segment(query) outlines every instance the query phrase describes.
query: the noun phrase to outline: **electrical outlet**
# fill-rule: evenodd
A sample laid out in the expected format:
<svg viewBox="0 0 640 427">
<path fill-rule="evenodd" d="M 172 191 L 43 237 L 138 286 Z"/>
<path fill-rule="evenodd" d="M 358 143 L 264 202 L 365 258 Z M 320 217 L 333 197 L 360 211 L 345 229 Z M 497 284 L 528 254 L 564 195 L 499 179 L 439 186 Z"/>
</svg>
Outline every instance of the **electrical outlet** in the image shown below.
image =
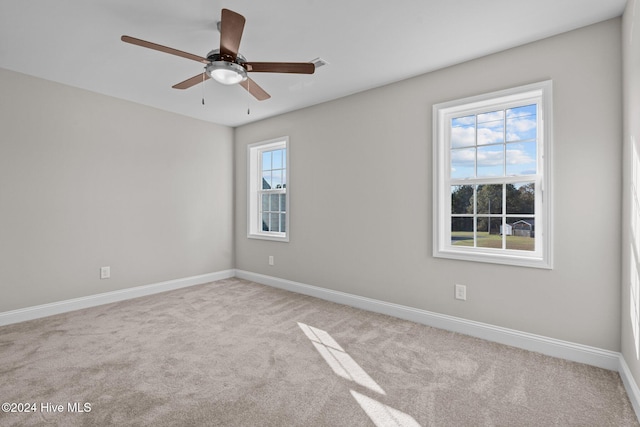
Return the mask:
<svg viewBox="0 0 640 427">
<path fill-rule="evenodd" d="M 268 262 L 270 266 L 274 266 L 274 256 L 269 256 L 268 261 Z"/>
<path fill-rule="evenodd" d="M 455 299 L 462 300 L 466 300 L 466 286 L 464 285 L 459 284 L 455 284 Z"/>
<path fill-rule="evenodd" d="M 100 272 L 100 279 L 106 279 L 110 278 L 110 267 L 108 266 L 104 267 L 101 267 Z"/>
</svg>

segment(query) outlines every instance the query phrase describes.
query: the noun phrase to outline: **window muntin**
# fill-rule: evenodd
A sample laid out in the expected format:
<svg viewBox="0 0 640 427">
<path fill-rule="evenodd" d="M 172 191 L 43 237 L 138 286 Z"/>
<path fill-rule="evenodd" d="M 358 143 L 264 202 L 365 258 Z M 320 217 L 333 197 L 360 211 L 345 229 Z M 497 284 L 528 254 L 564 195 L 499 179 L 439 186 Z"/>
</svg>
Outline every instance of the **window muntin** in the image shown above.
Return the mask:
<svg viewBox="0 0 640 427">
<path fill-rule="evenodd" d="M 248 213 L 248 237 L 272 240 L 288 241 L 288 235 L 289 203 L 287 191 L 288 183 L 288 138 L 284 138 L 253 144 L 248 147 L 249 190 Z"/>
<path fill-rule="evenodd" d="M 550 177 L 550 162 L 551 81 L 466 99 L 434 105 L 434 256 L 547 268 L 551 268 Z"/>
</svg>

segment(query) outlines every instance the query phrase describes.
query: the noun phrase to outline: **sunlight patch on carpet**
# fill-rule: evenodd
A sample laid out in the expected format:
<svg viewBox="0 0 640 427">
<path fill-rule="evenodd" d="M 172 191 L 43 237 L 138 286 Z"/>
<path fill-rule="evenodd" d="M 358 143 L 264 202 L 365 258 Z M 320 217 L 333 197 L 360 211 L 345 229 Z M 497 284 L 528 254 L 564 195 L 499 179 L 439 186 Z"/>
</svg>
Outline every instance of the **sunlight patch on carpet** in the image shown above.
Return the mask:
<svg viewBox="0 0 640 427">
<path fill-rule="evenodd" d="M 383 395 L 387 395 L 384 391 L 344 349 L 326 331 L 298 322 L 298 325 L 310 340 L 318 352 L 337 375 Z M 351 394 L 375 425 L 379 427 L 420 427 L 420 425 L 414 418 L 407 414 L 353 390 L 350 390 Z"/>
<path fill-rule="evenodd" d="M 299 326 L 305 334 L 312 342 L 316 349 L 336 374 L 341 377 L 354 382 L 375 392 L 385 395 L 384 391 L 364 370 L 349 354 L 345 352 L 342 348 L 327 332 L 302 323 L 298 322 Z"/>
<path fill-rule="evenodd" d="M 378 427 L 420 427 L 420 425 L 414 418 L 407 414 L 394 408 L 384 404 L 376 400 L 359 393 L 351 389 L 350 391 L 352 395 L 373 422 Z"/>
</svg>

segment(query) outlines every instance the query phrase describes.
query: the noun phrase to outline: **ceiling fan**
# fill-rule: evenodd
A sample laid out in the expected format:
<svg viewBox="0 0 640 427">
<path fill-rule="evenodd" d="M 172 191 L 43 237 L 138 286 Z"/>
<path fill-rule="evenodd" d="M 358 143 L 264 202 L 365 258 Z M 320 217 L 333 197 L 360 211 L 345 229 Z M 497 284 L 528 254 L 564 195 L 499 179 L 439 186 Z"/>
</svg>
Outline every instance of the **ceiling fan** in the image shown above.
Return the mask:
<svg viewBox="0 0 640 427">
<path fill-rule="evenodd" d="M 238 51 L 246 19 L 241 15 L 228 9 L 222 9 L 221 20 L 219 24 L 220 36 L 220 48 L 208 52 L 207 57 L 203 57 L 129 36 L 123 35 L 120 39 L 125 42 L 171 54 L 199 62 L 205 65 L 205 71 L 171 87 L 178 89 L 187 89 L 210 78 L 226 85 L 239 84 L 258 100 L 264 100 L 271 98 L 269 94 L 250 78 L 247 76 L 247 72 L 286 73 L 313 74 L 316 66 L 310 62 L 248 62 Z"/>
</svg>

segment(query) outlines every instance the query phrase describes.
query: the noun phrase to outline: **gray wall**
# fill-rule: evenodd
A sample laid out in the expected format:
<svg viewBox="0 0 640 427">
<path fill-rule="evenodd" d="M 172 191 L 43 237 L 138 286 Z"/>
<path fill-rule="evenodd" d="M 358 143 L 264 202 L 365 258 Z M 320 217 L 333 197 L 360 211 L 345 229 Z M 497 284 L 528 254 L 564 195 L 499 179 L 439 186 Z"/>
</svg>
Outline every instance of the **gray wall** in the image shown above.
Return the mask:
<svg viewBox="0 0 640 427">
<path fill-rule="evenodd" d="M 640 288 L 640 208 L 638 202 L 640 198 L 640 39 L 640 2 L 636 0 L 629 0 L 624 14 L 622 38 L 623 52 L 624 133 L 623 160 L 623 183 L 622 276 L 622 353 L 635 379 L 636 383 L 640 383 L 640 303 L 638 299 Z"/>
<path fill-rule="evenodd" d="M 233 268 L 233 129 L 188 118 L 0 69 L 0 312 L 136 286 L 219 271 Z M 99 281 L 100 266 L 111 266 L 112 279 Z"/>
<path fill-rule="evenodd" d="M 615 19 L 377 89 L 241 127 L 236 130 L 236 204 L 235 219 L 236 268 L 524 331 L 616 351 L 620 350 L 620 278 L 621 152 L 622 128 L 620 19 Z M 554 79 L 555 267 L 552 271 L 438 259 L 432 257 L 432 204 L 431 107 L 436 103 L 547 79 Z M 290 243 L 246 239 L 246 145 L 284 135 L 290 135 L 291 186 Z M 454 283 L 467 284 L 467 302 L 454 300 Z M 275 255 L 275 266 L 268 266 L 268 255 Z"/>
</svg>

